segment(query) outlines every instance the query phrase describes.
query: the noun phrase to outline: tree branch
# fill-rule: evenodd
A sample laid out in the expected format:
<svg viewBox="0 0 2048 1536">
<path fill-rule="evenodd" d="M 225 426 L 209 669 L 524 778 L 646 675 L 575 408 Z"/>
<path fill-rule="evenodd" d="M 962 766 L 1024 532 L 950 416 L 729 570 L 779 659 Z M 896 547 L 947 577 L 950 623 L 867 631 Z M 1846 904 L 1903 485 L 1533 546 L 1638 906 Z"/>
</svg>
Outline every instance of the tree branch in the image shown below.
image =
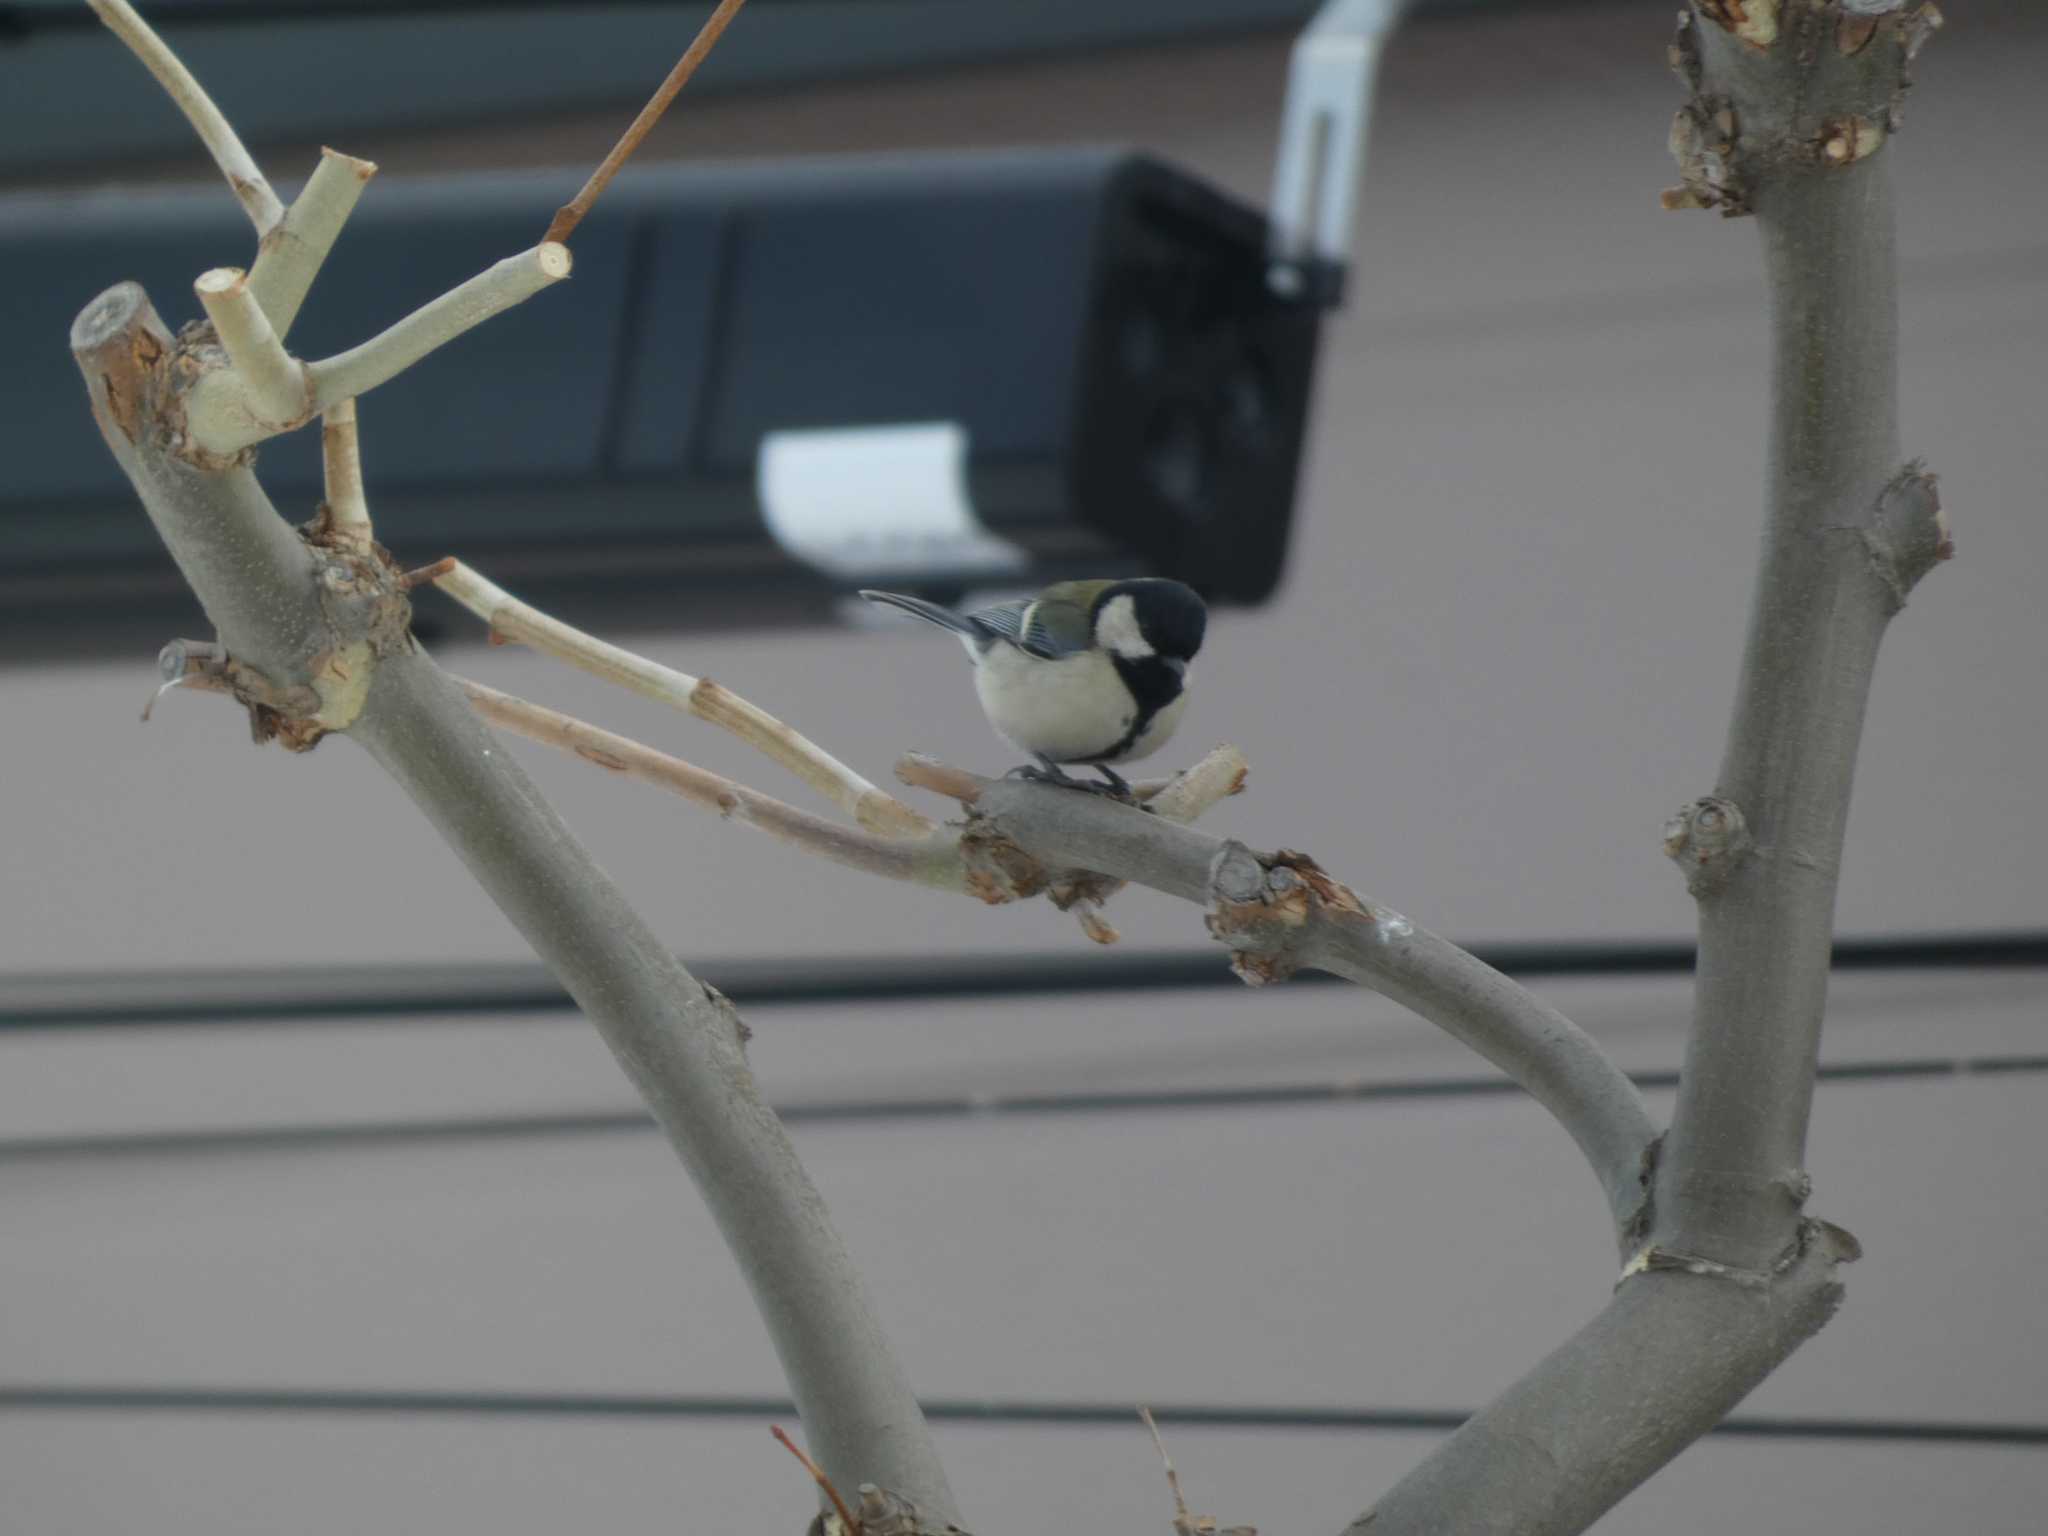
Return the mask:
<svg viewBox="0 0 2048 1536">
<path fill-rule="evenodd" d="M 323 148 L 321 161 L 279 223 L 260 239 L 258 255 L 248 274 L 249 285 L 280 340 L 287 336 L 312 284 L 367 183 L 377 170 L 374 163 Z"/>
<path fill-rule="evenodd" d="M 79 314 L 71 332 L 72 351 L 86 377 L 94 418 L 121 468 L 135 484 L 144 507 L 230 653 L 250 659 L 262 654 L 300 682 L 310 681 L 310 660 L 322 645 L 318 611 L 295 604 L 280 606 L 275 593 L 300 591 L 312 578 L 313 560 L 310 550 L 277 515 L 246 464 L 211 474 L 159 449 L 157 427 L 174 404 L 170 363 L 176 345 L 139 285 L 124 282 L 104 292 Z"/>
<path fill-rule="evenodd" d="M 250 288 L 245 273 L 235 268 L 217 268 L 202 274 L 194 283 L 195 291 L 232 365 L 242 409 L 253 422 L 270 425 L 274 431 L 306 420 L 313 412 L 311 387 L 302 364 L 289 355 Z M 223 451 L 202 422 L 200 442 L 211 451 Z"/>
<path fill-rule="evenodd" d="M 1531 1536 L 1582 1531 L 1716 1423 L 1830 1317 L 1841 1301 L 1836 1265 L 1856 1256 L 1853 1241 L 1824 1223 L 1808 1222 L 1795 1253 L 1767 1284 L 1740 1285 L 1670 1267 L 1628 1277 L 1596 1318 L 1442 1443 L 1372 1508 L 1347 1527 L 1347 1536 L 1406 1536 L 1411 1533 L 1504 1533 Z"/>
<path fill-rule="evenodd" d="M 725 817 L 758 828 L 800 849 L 865 874 L 964 892 L 968 887 L 955 833 L 935 827 L 919 838 L 893 838 L 825 820 L 634 740 L 467 679 L 455 681 L 478 713 L 491 724 L 538 742 L 565 750 L 600 768 L 664 788 Z"/>
<path fill-rule="evenodd" d="M 1655 1242 L 1663 1249 L 1765 1274 L 1795 1240 L 1807 1183 L 1802 1164 L 1830 959 L 1837 874 L 1863 717 L 1880 638 L 1914 581 L 1952 549 L 1931 480 L 1916 464 L 1901 469 L 1896 414 L 1896 289 L 1889 157 L 1883 151 L 1930 8 L 1896 5 L 1885 15 L 1799 0 L 1783 6 L 1770 47 L 1749 42 L 1709 11 L 1683 24 L 1676 57 L 1694 95 L 1680 118 L 1724 124 L 1715 152 L 1734 205 L 1755 212 L 1763 238 L 1774 338 L 1766 532 L 1735 709 L 1716 790 L 1667 827 L 1667 844 L 1699 899 L 1700 945 L 1695 1018 L 1658 1192 Z"/>
<path fill-rule="evenodd" d="M 1483 962 L 1385 907 L 1371 909 L 1298 853 L 1261 858 L 1242 846 L 1191 833 L 1181 826 L 1242 787 L 1245 769 L 1238 753 L 1220 750 L 1145 796 L 1151 815 L 1097 796 L 1014 780 L 989 780 L 912 755 L 898 764 L 897 774 L 972 805 L 965 826 L 940 828 L 921 818 L 908 836 L 839 827 L 637 742 L 478 684 L 463 683 L 470 702 L 496 724 L 574 753 L 598 766 L 660 785 L 846 867 L 1002 902 L 1045 892 L 1100 943 L 1115 940 L 1098 908 L 1128 881 L 1207 906 L 1211 930 L 1234 950 L 1233 968 L 1254 985 L 1282 979 L 1303 963 L 1344 976 L 1407 1006 L 1495 1062 L 1565 1124 L 1597 1172 L 1626 1250 L 1642 1237 L 1654 1124 L 1633 1085 L 1577 1026 Z M 494 627 L 640 692 L 694 711 L 703 683 L 571 628 L 522 603 L 457 562 L 435 581 Z M 867 782 L 766 713 L 724 691 L 718 720 L 760 718 L 773 728 L 762 737 L 737 732 L 853 810 L 866 804 Z"/>
<path fill-rule="evenodd" d="M 1823 0 L 1693 0 L 1672 58 L 1690 93 L 1671 134 L 1684 182 L 1664 202 L 1759 216 L 1774 326 L 1768 498 L 1764 547 L 1733 723 L 1717 789 L 1674 816 L 1664 838 L 1699 902 L 1701 937 L 1695 1012 L 1672 1129 L 1657 1171 L 1651 1234 L 1603 1315 L 1457 1432 L 1350 1529 L 1359 1536 L 1451 1531 L 1579 1532 L 1711 1426 L 1831 1316 L 1841 1298 L 1837 1267 L 1860 1256 L 1850 1235 L 1800 1214 L 1809 1183 L 1801 1167 L 1828 971 L 1836 877 L 1865 702 L 1881 631 L 1916 579 L 1952 549 L 1930 478 L 1916 465 L 1897 467 L 1894 243 L 1884 141 L 1896 128 L 1911 58 L 1938 17 L 1932 8 Z"/>
<path fill-rule="evenodd" d="M 556 211 L 543 238 L 547 241 L 565 243 L 610 182 L 651 131 L 711 51 L 745 0 L 721 0 L 659 87 L 572 200 Z"/>
<path fill-rule="evenodd" d="M 1568 1020 L 1491 967 L 1385 906 L 1362 900 L 1299 853 L 1263 854 L 1087 794 L 1007 779 L 986 785 L 975 806 L 987 828 L 1046 867 L 1088 869 L 1147 886 L 1206 907 L 1212 932 L 1234 951 L 1234 969 L 1254 984 L 1282 979 L 1302 964 L 1338 974 L 1385 995 L 1441 1027 L 1492 1061 L 1543 1104 L 1571 1134 L 1599 1178 L 1624 1241 L 1642 1223 L 1647 1160 L 1657 1131 L 1636 1089 L 1590 1038 Z"/>
<path fill-rule="evenodd" d="M 324 415 L 322 429 L 324 504 L 329 535 L 359 550 L 367 549 L 373 537 L 359 455 L 359 433 L 356 402 L 349 399 L 330 408 Z"/>
<path fill-rule="evenodd" d="M 711 681 L 674 670 L 581 631 L 521 601 L 458 560 L 434 578 L 435 586 L 485 622 L 494 637 L 521 642 L 634 692 L 720 726 L 789 770 L 870 831 L 898 837 L 921 837 L 934 831 L 934 824 L 783 723 Z"/>
<path fill-rule="evenodd" d="M 102 433 L 241 668 L 254 668 L 273 698 L 310 686 L 323 702 L 316 730 L 348 729 L 413 797 L 598 1028 L 689 1168 L 754 1293 L 823 1466 L 848 1487 L 871 1481 L 900 1492 L 942 1520 L 957 1520 L 951 1493 L 920 1411 L 826 1210 L 750 1076 L 731 1005 L 701 987 L 629 905 L 472 712 L 453 683 L 411 645 L 401 584 L 375 557 L 305 541 L 279 519 L 243 462 L 205 471 L 179 457 L 166 426 L 184 375 L 222 366 L 218 352 L 176 350 L 138 286 L 123 283 L 95 300 L 74 323 L 73 344 Z"/>
<path fill-rule="evenodd" d="M 368 341 L 326 359 L 304 364 L 288 356 L 267 320 L 259 329 L 252 316 L 262 317 L 261 308 L 232 268 L 205 275 L 201 296 L 218 328 L 222 313 L 230 317 L 220 339 L 237 366 L 202 370 L 190 385 L 183 406 L 184 434 L 201 459 L 226 459 L 268 438 L 303 426 L 312 416 L 365 393 L 413 365 L 429 353 L 569 275 L 572 263 L 566 246 L 544 244 L 501 261 L 410 314 Z"/>
<path fill-rule="evenodd" d="M 284 216 L 283 206 L 224 115 L 178 58 L 126 0 L 86 0 L 99 18 L 140 60 L 187 119 L 221 171 L 261 238 L 270 234 Z"/>
<path fill-rule="evenodd" d="M 578 843 L 447 678 L 421 653 L 389 657 L 377 669 L 364 714 L 350 731 L 411 796 L 594 1023 L 661 1123 L 715 1217 L 767 1324 L 813 1447 L 830 1476 L 847 1486 L 877 1482 L 946 1520 L 958 1520 L 943 1470 L 914 1397 L 827 1211 L 776 1118 L 757 1093 L 729 1004 L 697 984 Z"/>
</svg>

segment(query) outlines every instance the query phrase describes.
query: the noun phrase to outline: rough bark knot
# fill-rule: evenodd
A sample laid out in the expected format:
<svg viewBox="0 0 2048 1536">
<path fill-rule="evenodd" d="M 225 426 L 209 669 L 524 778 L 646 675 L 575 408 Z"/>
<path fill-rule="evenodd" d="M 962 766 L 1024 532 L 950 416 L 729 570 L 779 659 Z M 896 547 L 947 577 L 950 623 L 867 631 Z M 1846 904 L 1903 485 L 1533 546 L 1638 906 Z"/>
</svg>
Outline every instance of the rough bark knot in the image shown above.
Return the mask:
<svg viewBox="0 0 2048 1536">
<path fill-rule="evenodd" d="M 998 905 L 1032 897 L 1045 890 L 1050 882 L 1045 868 L 1010 837 L 1000 831 L 990 819 L 970 811 L 958 843 L 968 891 L 986 903 Z"/>
<path fill-rule="evenodd" d="M 1302 940 L 1318 921 L 1329 915 L 1369 916 L 1366 907 L 1350 889 L 1329 877 L 1311 857 L 1288 849 L 1262 856 L 1239 842 L 1227 841 L 1212 862 L 1210 876 L 1211 905 L 1205 921 L 1211 933 L 1232 950 L 1232 970 L 1249 985 L 1262 985 L 1288 979 L 1300 965 Z"/>
<path fill-rule="evenodd" d="M 1683 870 L 1689 890 L 1697 899 L 1720 888 L 1752 843 L 1741 809 L 1732 802 L 1712 795 L 1695 800 L 1668 820 L 1663 829 L 1663 850 Z"/>
<path fill-rule="evenodd" d="M 806 1536 L 970 1536 L 963 1528 L 950 1524 L 934 1527 L 925 1524 L 915 1504 L 901 1496 L 870 1483 L 862 1483 L 856 1492 L 855 1529 L 850 1532 L 836 1512 L 825 1511 L 814 1517 Z"/>
</svg>

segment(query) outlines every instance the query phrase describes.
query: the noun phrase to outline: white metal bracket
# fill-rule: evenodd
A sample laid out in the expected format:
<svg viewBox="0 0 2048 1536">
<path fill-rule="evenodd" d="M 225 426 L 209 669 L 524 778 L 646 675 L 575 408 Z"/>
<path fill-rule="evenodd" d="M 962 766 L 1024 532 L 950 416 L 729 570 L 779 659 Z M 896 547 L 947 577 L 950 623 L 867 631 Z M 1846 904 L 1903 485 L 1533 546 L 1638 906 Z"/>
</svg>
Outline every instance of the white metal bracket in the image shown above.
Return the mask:
<svg viewBox="0 0 2048 1536">
<path fill-rule="evenodd" d="M 1268 279 L 1273 291 L 1291 299 L 1331 308 L 1341 303 L 1350 259 L 1354 207 L 1361 177 L 1376 74 L 1383 44 L 1408 8 L 1409 0 L 1327 0 L 1294 45 L 1273 184 Z"/>
</svg>

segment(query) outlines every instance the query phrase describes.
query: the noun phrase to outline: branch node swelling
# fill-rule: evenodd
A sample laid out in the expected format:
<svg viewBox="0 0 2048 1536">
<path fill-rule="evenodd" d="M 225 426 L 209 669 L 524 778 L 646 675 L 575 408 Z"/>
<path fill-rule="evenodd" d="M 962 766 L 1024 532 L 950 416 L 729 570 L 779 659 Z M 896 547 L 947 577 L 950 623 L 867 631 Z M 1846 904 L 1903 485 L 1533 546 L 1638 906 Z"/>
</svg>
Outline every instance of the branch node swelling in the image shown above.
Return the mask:
<svg viewBox="0 0 2048 1536">
<path fill-rule="evenodd" d="M 1867 525 L 1852 529 L 1865 546 L 1874 569 L 1889 595 L 1892 613 L 1902 609 L 1912 588 L 1937 564 L 1954 557 L 1955 547 L 1949 520 L 1940 502 L 1937 479 L 1918 459 L 1906 465 L 1882 490 Z"/>
<path fill-rule="evenodd" d="M 1206 921 L 1210 932 L 1232 950 L 1232 970 L 1250 986 L 1287 980 L 1309 958 L 1304 952 L 1304 939 L 1327 914 L 1339 913 L 1356 918 L 1373 918 L 1365 904 L 1347 887 L 1332 879 L 1308 855 L 1283 849 L 1266 858 L 1233 839 L 1223 844 L 1210 866 L 1210 906 Z"/>
<path fill-rule="evenodd" d="M 810 1529 L 826 1536 L 969 1536 L 962 1528 L 952 1523 L 934 1527 L 929 1523 L 916 1504 L 900 1495 L 870 1482 L 860 1484 L 856 1490 L 857 1525 L 850 1531 L 837 1513 L 820 1514 Z"/>
<path fill-rule="evenodd" d="M 1663 850 L 1683 871 L 1689 892 L 1702 899 L 1723 887 L 1736 865 L 1752 851 L 1752 841 L 1743 813 L 1734 802 L 1715 796 L 1705 796 L 1687 805 L 1666 822 L 1663 831 Z"/>
<path fill-rule="evenodd" d="M 1674 119 L 1669 142 L 1683 182 L 1661 194 L 1665 208 L 1715 208 L 1730 217 L 1753 213 L 1756 190 L 1795 166 L 1844 169 L 1876 155 L 1901 126 L 1913 59 L 1942 19 L 1936 6 L 1901 0 L 1849 9 L 1815 0 L 1696 0 L 1698 13 L 1682 11 L 1668 58 L 1690 95 Z M 1784 56 L 1800 60 L 1809 87 L 1794 96 L 1772 88 Z"/>
</svg>

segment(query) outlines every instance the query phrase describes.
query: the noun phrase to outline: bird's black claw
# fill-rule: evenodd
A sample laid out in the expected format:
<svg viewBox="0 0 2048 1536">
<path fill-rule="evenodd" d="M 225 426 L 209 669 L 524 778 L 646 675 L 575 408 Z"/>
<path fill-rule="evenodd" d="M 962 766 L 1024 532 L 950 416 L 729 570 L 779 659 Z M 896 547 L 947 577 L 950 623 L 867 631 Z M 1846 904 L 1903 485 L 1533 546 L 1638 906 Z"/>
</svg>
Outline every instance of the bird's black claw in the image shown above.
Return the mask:
<svg viewBox="0 0 2048 1536">
<path fill-rule="evenodd" d="M 1037 763 L 1022 765 L 1010 770 L 1004 777 L 1030 782 L 1042 783 L 1101 796 L 1142 809 L 1150 809 L 1140 802 L 1128 782 L 1104 765 L 1094 765 L 1104 780 L 1100 781 L 1077 778 L 1065 772 L 1057 763 L 1041 758 Z"/>
<path fill-rule="evenodd" d="M 1136 796 L 1129 783 L 1107 765 L 1098 763 L 1094 767 L 1106 782 L 1106 791 L 1124 802 L 1136 804 Z"/>
</svg>

